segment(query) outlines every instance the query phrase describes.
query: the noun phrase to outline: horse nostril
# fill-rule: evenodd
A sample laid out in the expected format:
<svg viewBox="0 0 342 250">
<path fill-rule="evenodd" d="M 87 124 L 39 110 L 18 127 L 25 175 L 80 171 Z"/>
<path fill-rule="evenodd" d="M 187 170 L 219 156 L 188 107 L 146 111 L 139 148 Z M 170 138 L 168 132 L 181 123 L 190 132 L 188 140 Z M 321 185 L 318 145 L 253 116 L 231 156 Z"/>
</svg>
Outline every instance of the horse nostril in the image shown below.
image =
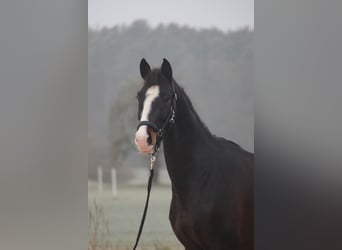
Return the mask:
<svg viewBox="0 0 342 250">
<path fill-rule="evenodd" d="M 147 142 L 150 146 L 152 143 L 152 137 L 149 131 L 148 134 Z"/>
</svg>

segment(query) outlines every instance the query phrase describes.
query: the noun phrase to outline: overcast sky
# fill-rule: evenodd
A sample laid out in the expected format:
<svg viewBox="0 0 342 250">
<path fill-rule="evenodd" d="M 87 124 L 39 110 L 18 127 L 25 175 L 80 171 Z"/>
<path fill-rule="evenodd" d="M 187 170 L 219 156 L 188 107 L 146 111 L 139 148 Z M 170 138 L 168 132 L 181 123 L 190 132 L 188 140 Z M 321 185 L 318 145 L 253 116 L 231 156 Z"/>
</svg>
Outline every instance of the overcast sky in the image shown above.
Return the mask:
<svg viewBox="0 0 342 250">
<path fill-rule="evenodd" d="M 110 27 L 119 24 L 128 24 L 137 19 L 146 19 L 153 27 L 160 23 L 168 23 L 172 22 L 197 28 L 202 28 L 215 27 L 225 31 L 247 26 L 254 28 L 254 0 L 166 0 L 101 0 L 88 0 L 88 24 L 92 27 Z"/>
</svg>

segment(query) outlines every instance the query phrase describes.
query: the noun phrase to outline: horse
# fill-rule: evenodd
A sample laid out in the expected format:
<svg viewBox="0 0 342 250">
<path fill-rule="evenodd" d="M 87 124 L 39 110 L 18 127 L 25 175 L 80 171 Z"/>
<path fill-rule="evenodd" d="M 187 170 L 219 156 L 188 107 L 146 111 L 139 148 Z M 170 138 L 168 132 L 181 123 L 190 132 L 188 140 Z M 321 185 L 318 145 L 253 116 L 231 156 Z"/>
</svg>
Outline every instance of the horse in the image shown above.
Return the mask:
<svg viewBox="0 0 342 250">
<path fill-rule="evenodd" d="M 169 213 L 169 218 L 173 231 L 186 250 L 253 250 L 253 174 L 254 154 L 247 151 L 234 142 L 213 135 L 202 121 L 184 90 L 174 79 L 170 63 L 164 58 L 161 67 L 152 69 L 144 57 L 140 63 L 140 73 L 143 80 L 143 87 L 137 92 L 138 106 L 138 116 L 139 124 L 135 136 L 135 143 L 139 151 L 144 154 L 155 154 L 162 140 L 166 166 L 171 181 L 172 195 Z"/>
</svg>

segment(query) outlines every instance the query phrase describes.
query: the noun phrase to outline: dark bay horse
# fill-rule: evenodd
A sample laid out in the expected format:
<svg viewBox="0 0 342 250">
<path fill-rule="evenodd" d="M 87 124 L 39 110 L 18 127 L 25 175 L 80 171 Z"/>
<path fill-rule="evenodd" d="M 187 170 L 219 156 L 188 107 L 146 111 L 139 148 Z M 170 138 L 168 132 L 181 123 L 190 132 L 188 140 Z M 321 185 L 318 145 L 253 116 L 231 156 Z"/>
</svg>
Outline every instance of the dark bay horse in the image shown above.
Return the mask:
<svg viewBox="0 0 342 250">
<path fill-rule="evenodd" d="M 172 198 L 169 216 L 172 227 L 177 237 L 187 250 L 253 250 L 253 169 L 254 155 L 246 151 L 234 142 L 216 136 L 211 133 L 199 117 L 186 93 L 174 80 L 170 63 L 165 58 L 160 69 L 151 69 L 146 60 L 142 59 L 140 65 L 140 73 L 145 83 L 137 96 L 139 103 L 138 118 L 140 122 L 136 133 L 135 142 L 140 152 L 151 155 L 157 143 L 163 140 L 165 161 L 172 185 Z"/>
</svg>

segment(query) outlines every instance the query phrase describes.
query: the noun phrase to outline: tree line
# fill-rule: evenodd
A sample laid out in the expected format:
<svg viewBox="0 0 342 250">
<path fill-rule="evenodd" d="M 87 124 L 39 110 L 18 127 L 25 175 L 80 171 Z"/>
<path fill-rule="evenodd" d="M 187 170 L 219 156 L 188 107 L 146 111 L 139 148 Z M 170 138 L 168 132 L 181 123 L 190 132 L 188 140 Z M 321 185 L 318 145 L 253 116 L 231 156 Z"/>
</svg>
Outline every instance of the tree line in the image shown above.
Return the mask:
<svg viewBox="0 0 342 250">
<path fill-rule="evenodd" d="M 88 122 L 89 148 L 89 177 L 94 177 L 96 165 L 100 163 L 105 167 L 116 166 L 122 176 L 129 177 L 128 170 L 122 167 L 128 163 L 137 154 L 133 141 L 137 119 L 137 105 L 135 96 L 142 82 L 139 72 L 139 62 L 143 56 L 154 66 L 159 66 L 164 56 L 172 63 L 175 80 L 185 89 L 202 119 L 213 133 L 225 137 L 238 143 L 249 150 L 253 151 L 253 78 L 253 49 L 254 31 L 248 28 L 224 32 L 214 28 L 200 30 L 174 24 L 162 25 L 152 28 L 143 20 L 138 20 L 127 26 L 115 26 L 111 28 L 89 29 L 88 36 Z"/>
</svg>

